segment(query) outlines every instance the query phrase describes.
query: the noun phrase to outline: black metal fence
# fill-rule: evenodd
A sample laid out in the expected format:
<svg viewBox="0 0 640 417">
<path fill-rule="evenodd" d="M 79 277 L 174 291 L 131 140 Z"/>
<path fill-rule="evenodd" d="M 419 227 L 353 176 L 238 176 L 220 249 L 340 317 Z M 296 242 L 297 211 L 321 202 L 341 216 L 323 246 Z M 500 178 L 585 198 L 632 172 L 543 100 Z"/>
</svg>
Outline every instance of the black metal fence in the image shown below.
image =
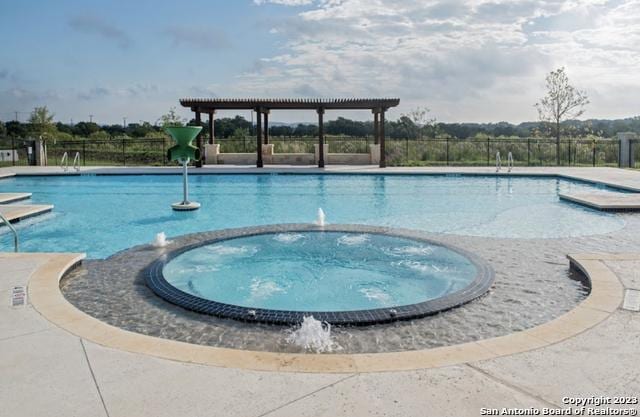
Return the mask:
<svg viewBox="0 0 640 417">
<path fill-rule="evenodd" d="M 146 138 L 142 139 L 114 139 L 100 140 L 84 139 L 68 141 L 50 141 L 47 146 L 49 164 L 59 164 L 66 151 L 69 159 L 69 165 L 78 152 L 80 157 L 80 164 L 84 166 L 109 165 L 122 165 L 127 166 L 146 165 L 166 165 L 168 161 L 166 157 L 167 150 L 172 144 L 171 140 L 164 138 Z"/>
<path fill-rule="evenodd" d="M 328 136 L 325 136 L 325 141 L 329 146 L 329 153 L 369 153 L 369 145 L 374 143 L 373 137 Z M 277 137 L 271 136 L 268 141 L 274 145 L 274 153 L 314 153 L 314 145 L 318 144 L 318 139 L 313 137 Z M 238 138 L 216 139 L 220 146 L 220 153 L 251 153 L 256 152 L 256 137 L 244 137 Z"/>
<path fill-rule="evenodd" d="M 35 141 L 16 138 L 0 137 L 0 166 L 16 166 L 35 165 Z"/>
<path fill-rule="evenodd" d="M 507 159 L 508 153 L 512 153 L 514 165 L 519 166 L 554 166 L 559 164 L 563 166 L 618 166 L 619 152 L 619 141 L 607 139 L 590 140 L 568 139 L 561 140 L 559 148 L 555 139 L 524 138 L 520 139 L 489 139 L 430 139 L 418 140 L 396 139 L 387 140 L 386 145 L 387 165 L 404 166 L 437 165 L 483 166 L 494 165 L 496 161 L 496 156 L 499 151 L 503 162 Z"/>
<path fill-rule="evenodd" d="M 394 166 L 448 165 L 453 166 L 486 166 L 495 164 L 496 154 L 499 151 L 504 162 L 511 151 L 515 166 L 556 166 L 559 154 L 560 166 L 618 166 L 620 142 L 614 139 L 563 139 L 560 144 L 559 153 L 555 140 L 534 138 L 510 139 L 492 138 L 480 139 L 396 139 L 386 138 L 387 165 Z M 167 165 L 166 150 L 173 144 L 171 139 L 160 137 L 139 139 L 108 139 L 104 140 L 80 139 L 61 141 L 48 141 L 47 148 L 49 165 L 59 165 L 63 155 L 67 153 L 70 166 L 77 152 L 82 166 L 111 165 Z M 35 149 L 33 141 L 0 137 L 0 165 L 26 165 L 34 162 Z M 374 144 L 373 137 L 362 137 L 326 136 L 330 153 L 369 153 L 369 145 Z M 274 153 L 313 153 L 318 138 L 308 137 L 270 137 L 270 143 L 274 144 Z M 222 153 L 253 153 L 257 150 L 255 137 L 217 139 Z M 633 161 L 640 161 L 640 141 L 632 141 Z"/>
</svg>

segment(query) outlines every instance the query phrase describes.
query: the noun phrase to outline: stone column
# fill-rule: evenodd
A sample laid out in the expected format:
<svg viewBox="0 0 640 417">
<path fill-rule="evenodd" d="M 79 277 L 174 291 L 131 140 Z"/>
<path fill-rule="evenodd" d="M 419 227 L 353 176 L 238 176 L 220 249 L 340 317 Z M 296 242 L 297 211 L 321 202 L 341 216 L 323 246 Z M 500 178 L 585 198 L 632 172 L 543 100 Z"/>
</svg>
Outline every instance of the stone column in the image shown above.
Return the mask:
<svg viewBox="0 0 640 417">
<path fill-rule="evenodd" d="M 633 147 L 638 145 L 634 140 L 636 137 L 635 133 L 631 132 L 620 132 L 616 134 L 619 141 L 619 167 L 622 168 L 634 167 L 635 163 L 634 158 L 634 151 Z"/>
</svg>

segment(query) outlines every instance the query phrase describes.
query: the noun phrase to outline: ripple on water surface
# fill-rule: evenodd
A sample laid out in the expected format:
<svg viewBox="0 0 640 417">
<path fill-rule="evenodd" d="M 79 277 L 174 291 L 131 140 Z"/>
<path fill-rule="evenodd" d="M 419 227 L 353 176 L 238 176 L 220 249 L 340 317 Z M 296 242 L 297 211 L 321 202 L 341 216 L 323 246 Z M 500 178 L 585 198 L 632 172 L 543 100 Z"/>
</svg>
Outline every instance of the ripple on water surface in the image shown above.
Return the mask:
<svg viewBox="0 0 640 417">
<path fill-rule="evenodd" d="M 319 206 L 323 208 L 330 224 L 368 224 L 455 234 L 512 238 L 555 238 L 584 236 L 613 232 L 625 226 L 620 215 L 602 213 L 558 200 L 558 192 L 612 192 L 589 184 L 551 178 L 539 178 L 353 175 L 196 175 L 189 177 L 192 200 L 202 203 L 202 209 L 192 212 L 173 212 L 169 205 L 181 197 L 182 177 L 175 175 L 141 176 L 99 176 L 21 177 L 0 180 L 0 192 L 33 192 L 33 202 L 55 204 L 54 215 L 36 223 L 29 220 L 18 224 L 24 251 L 53 251 L 86 252 L 90 258 L 104 258 L 127 247 L 150 242 L 158 232 L 164 232 L 170 237 L 208 230 L 282 223 L 311 223 L 315 218 Z M 10 238 L 0 239 L 0 249 L 11 250 Z M 280 239 L 295 239 L 295 236 L 284 236 Z"/>
</svg>

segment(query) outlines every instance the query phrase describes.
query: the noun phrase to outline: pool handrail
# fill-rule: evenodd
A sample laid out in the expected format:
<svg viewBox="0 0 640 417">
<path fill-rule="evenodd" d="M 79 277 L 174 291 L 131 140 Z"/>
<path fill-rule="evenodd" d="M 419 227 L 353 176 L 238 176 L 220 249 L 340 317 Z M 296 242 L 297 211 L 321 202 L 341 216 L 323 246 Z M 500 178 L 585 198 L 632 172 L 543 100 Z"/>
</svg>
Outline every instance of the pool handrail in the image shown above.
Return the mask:
<svg viewBox="0 0 640 417">
<path fill-rule="evenodd" d="M 19 252 L 19 237 L 16 229 L 15 228 L 5 216 L 1 213 L 0 214 L 0 218 L 12 232 L 14 236 L 14 252 Z"/>
<path fill-rule="evenodd" d="M 75 156 L 74 157 L 72 166 L 75 171 L 78 172 L 80 171 L 80 152 L 76 152 Z"/>
<path fill-rule="evenodd" d="M 60 167 L 62 168 L 64 172 L 67 172 L 68 170 L 68 153 L 65 151 L 62 156 L 60 163 Z"/>
</svg>

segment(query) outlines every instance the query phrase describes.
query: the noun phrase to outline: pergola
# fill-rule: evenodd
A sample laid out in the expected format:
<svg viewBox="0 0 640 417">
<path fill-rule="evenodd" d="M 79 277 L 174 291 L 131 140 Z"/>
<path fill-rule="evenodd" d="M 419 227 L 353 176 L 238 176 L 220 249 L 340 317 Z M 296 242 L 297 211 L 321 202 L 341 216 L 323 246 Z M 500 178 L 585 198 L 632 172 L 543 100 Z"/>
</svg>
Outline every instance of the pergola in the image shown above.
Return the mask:
<svg viewBox="0 0 640 417">
<path fill-rule="evenodd" d="M 374 142 L 380 146 L 380 154 L 379 165 L 382 169 L 386 166 L 385 155 L 385 135 L 384 131 L 385 113 L 389 108 L 397 106 L 400 100 L 396 98 L 338 99 L 257 99 L 201 98 L 185 98 L 180 100 L 180 104 L 191 109 L 195 114 L 196 123 L 200 124 L 202 112 L 209 115 L 209 143 L 214 144 L 214 116 L 217 110 L 254 110 L 257 114 L 257 133 L 256 137 L 257 151 L 257 167 L 263 167 L 262 144 L 269 144 L 268 125 L 268 119 L 271 110 L 315 110 L 318 115 L 319 168 L 324 167 L 324 130 L 323 117 L 326 110 L 371 110 L 374 115 Z M 197 146 L 203 151 L 202 138 L 200 134 L 197 139 Z M 196 166 L 202 166 L 202 161 L 198 161 Z"/>
</svg>

